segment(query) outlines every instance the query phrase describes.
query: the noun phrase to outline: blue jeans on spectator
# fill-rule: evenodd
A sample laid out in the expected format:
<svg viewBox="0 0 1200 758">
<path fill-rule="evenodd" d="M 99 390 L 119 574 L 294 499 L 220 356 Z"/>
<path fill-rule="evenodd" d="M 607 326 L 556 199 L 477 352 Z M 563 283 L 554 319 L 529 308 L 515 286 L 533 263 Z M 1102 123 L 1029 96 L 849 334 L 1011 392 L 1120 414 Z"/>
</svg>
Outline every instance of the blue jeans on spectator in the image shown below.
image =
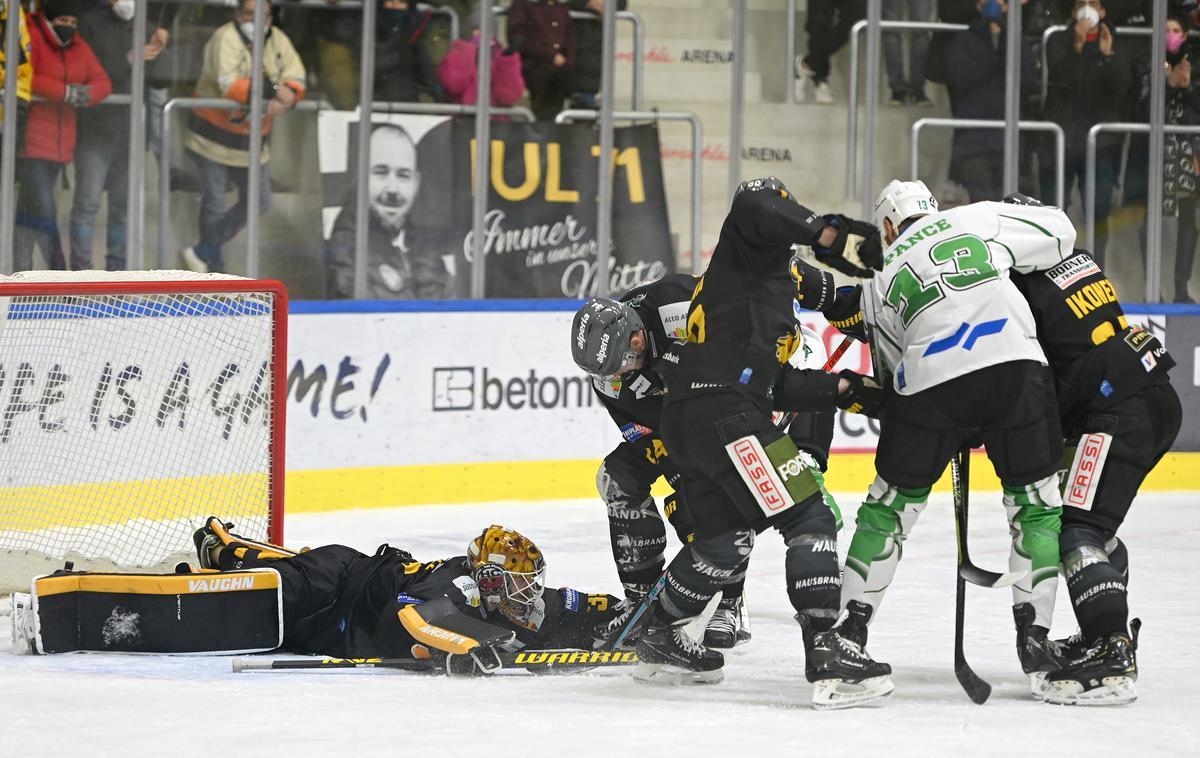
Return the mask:
<svg viewBox="0 0 1200 758">
<path fill-rule="evenodd" d="M 924 94 L 926 60 L 932 34 L 927 31 L 889 32 L 883 35 L 884 51 L 890 89 L 895 93 L 907 94 L 915 96 Z M 932 0 L 882 0 L 882 20 L 904 20 L 927 22 L 933 19 Z M 902 34 L 908 34 L 910 38 L 909 70 L 906 78 L 902 57 Z M 901 6 L 907 3 L 909 12 L 906 20 Z"/>
<path fill-rule="evenodd" d="M 40 246 L 48 266 L 53 269 L 64 269 L 68 268 L 62 245 L 54 193 L 54 186 L 64 168 L 63 164 L 48 160 L 24 158 L 19 160 L 15 170 L 20 185 L 15 219 L 14 250 L 14 271 L 33 269 L 33 252 L 35 245 Z"/>
<path fill-rule="evenodd" d="M 248 215 L 248 169 L 230 166 L 208 159 L 192 151 L 188 151 L 197 168 L 200 187 L 199 240 L 194 249 L 196 253 L 208 266 L 211 272 L 223 272 L 221 247 L 245 227 Z M 260 194 L 260 215 L 269 209 L 271 201 L 269 164 L 262 164 Z M 237 190 L 237 199 L 233 206 L 226 208 L 226 186 L 231 180 Z"/>
<path fill-rule="evenodd" d="M 93 225 L 100 208 L 101 194 L 108 193 L 105 268 L 110 271 L 126 269 L 128 172 L 128 142 L 119 135 L 107 135 L 113 139 L 84 139 L 77 144 L 74 155 L 75 171 L 75 189 L 69 227 L 70 251 L 75 267 L 82 269 L 91 267 L 93 247 Z"/>
</svg>

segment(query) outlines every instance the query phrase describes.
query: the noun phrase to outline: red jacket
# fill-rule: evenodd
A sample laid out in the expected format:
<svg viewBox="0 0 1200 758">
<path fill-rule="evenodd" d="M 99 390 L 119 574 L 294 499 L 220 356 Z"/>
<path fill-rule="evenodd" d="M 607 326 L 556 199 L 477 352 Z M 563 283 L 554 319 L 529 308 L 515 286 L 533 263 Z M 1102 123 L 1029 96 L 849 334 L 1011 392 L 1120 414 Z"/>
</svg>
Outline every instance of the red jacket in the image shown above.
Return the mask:
<svg viewBox="0 0 1200 758">
<path fill-rule="evenodd" d="M 68 163 L 72 161 L 76 137 L 76 113 L 74 108 L 64 103 L 67 83 L 91 86 L 89 106 L 93 106 L 110 95 L 112 83 L 89 46 L 77 32 L 67 47 L 60 45 L 43 13 L 37 12 L 29 17 L 33 70 L 32 94 L 45 100 L 31 104 L 25 131 L 25 142 L 21 157 Z"/>
</svg>

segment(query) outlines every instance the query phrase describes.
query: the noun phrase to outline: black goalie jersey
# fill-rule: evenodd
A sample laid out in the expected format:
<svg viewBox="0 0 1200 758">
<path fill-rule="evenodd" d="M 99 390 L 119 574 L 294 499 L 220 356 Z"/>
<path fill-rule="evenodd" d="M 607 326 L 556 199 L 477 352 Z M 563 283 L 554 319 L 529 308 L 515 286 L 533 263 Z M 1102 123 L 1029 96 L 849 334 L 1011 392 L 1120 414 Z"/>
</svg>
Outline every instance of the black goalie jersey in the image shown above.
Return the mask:
<svg viewBox="0 0 1200 758">
<path fill-rule="evenodd" d="M 1117 298 L 1113 285 L 1086 251 L 1076 250 L 1071 257 L 1051 269 L 1024 275 L 1014 273 L 1012 279 L 1028 300 L 1037 325 L 1038 336 L 1058 383 L 1058 398 L 1064 430 L 1069 429 L 1086 410 L 1100 410 L 1136 393 L 1148 385 L 1166 380 L 1167 371 L 1176 364 L 1158 339 L 1142 328 L 1129 325 Z"/>
</svg>

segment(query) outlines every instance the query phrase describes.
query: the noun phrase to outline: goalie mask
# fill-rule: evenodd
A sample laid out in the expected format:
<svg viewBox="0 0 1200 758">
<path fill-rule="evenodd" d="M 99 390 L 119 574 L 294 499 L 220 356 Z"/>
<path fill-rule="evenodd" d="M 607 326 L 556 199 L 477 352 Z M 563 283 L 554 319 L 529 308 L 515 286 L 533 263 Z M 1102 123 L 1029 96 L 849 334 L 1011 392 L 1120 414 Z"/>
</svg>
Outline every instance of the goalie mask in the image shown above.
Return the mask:
<svg viewBox="0 0 1200 758">
<path fill-rule="evenodd" d="M 472 577 L 478 586 L 481 601 L 488 610 L 500 610 L 516 618 L 526 615 L 542 597 L 545 581 L 545 563 L 542 553 L 530 540 L 517 532 L 498 525 L 491 525 L 472 541 L 468 553 Z"/>
<path fill-rule="evenodd" d="M 642 355 L 631 348 L 632 336 L 644 329 L 641 319 L 633 308 L 621 302 L 606 298 L 592 298 L 585 303 L 575 315 L 572 326 L 572 356 L 576 364 L 590 375 L 606 378 L 616 376 L 635 368 Z"/>
</svg>

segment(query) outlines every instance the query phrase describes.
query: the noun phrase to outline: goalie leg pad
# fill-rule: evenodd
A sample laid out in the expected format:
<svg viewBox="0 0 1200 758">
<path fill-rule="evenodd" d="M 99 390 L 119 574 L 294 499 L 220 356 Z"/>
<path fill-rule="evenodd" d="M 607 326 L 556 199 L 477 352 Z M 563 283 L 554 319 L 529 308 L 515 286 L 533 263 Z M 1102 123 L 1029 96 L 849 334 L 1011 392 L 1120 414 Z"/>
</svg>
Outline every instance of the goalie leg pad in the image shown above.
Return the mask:
<svg viewBox="0 0 1200 758">
<path fill-rule="evenodd" d="M 239 572 L 171 575 L 120 574 L 61 572 L 34 580 L 32 587 L 32 648 L 39 654 L 74 652 L 109 652 L 159 654 L 222 654 L 263 652 L 278 648 L 283 642 L 282 584 L 279 573 L 269 568 Z"/>
</svg>

